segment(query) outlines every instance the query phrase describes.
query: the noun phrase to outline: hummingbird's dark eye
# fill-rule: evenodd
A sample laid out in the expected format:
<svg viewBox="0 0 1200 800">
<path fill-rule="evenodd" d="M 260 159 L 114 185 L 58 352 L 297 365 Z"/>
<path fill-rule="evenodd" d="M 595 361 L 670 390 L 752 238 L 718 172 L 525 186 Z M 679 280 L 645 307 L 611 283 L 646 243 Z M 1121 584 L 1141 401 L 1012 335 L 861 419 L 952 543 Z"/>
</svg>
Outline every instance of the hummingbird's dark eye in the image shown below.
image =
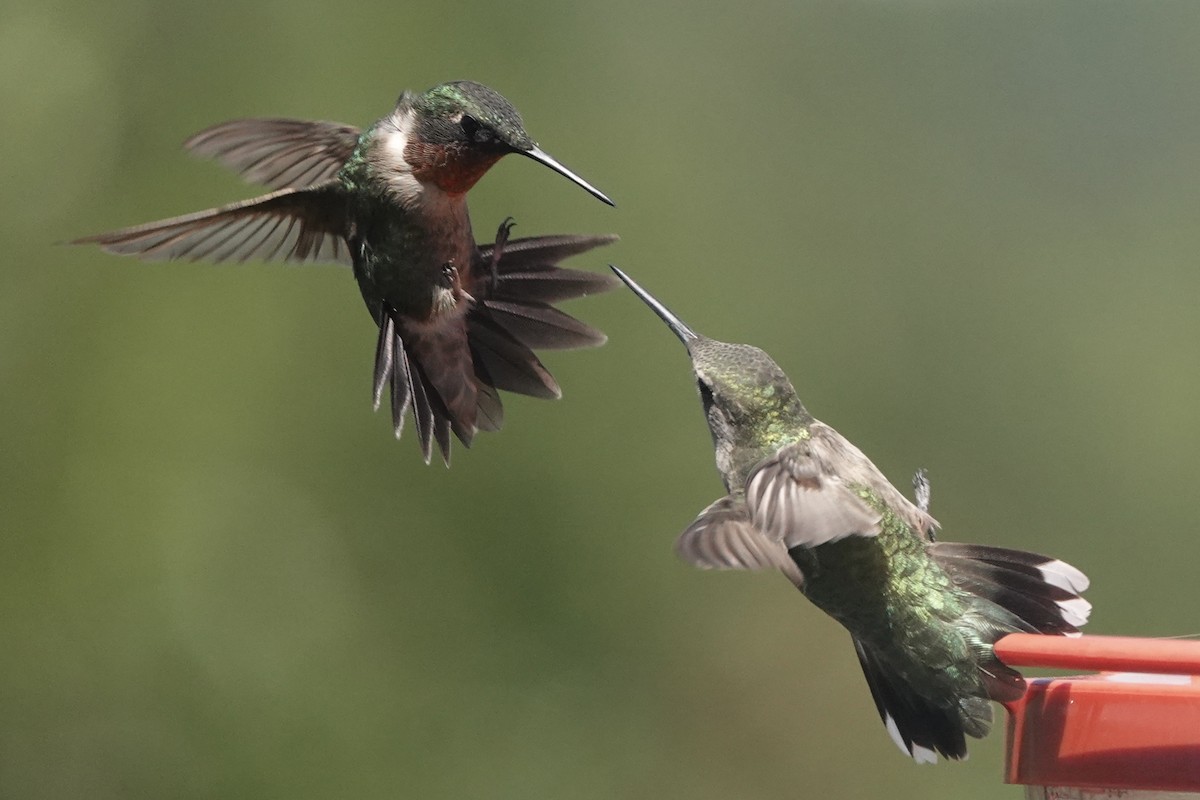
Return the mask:
<svg viewBox="0 0 1200 800">
<path fill-rule="evenodd" d="M 463 114 L 460 121 L 460 126 L 467 140 L 480 144 L 485 144 L 492 141 L 495 137 L 492 131 L 483 125 L 476 119 L 468 114 Z"/>
</svg>

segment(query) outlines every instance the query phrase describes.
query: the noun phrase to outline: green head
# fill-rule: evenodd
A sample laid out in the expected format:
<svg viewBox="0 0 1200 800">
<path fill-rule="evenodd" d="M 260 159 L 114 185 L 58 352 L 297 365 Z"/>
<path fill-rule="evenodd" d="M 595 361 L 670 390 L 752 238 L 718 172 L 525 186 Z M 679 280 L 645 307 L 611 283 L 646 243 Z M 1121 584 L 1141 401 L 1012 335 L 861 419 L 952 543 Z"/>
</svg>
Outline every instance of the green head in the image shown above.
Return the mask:
<svg viewBox="0 0 1200 800">
<path fill-rule="evenodd" d="M 414 98 L 410 103 L 419 115 L 422 138 L 428 141 L 469 141 L 484 149 L 493 149 L 504 152 L 527 150 L 537 146 L 524 128 L 520 114 L 507 99 L 489 87 L 470 81 L 454 81 L 439 85 Z"/>
<path fill-rule="evenodd" d="M 727 473 L 726 465 L 720 464 L 723 456 L 742 461 L 728 449 L 772 450 L 797 434 L 798 430 L 812 421 L 784 372 L 763 350 L 749 345 L 725 343 L 697 334 L 661 303 L 615 266 L 610 265 L 619 278 L 659 316 L 685 345 L 691 359 L 706 417 L 717 449 L 718 461 L 723 473 Z M 751 451 L 746 457 L 756 460 L 763 456 Z"/>
<path fill-rule="evenodd" d="M 446 190 L 455 193 L 465 192 L 501 157 L 510 153 L 520 154 L 547 166 L 571 180 L 607 204 L 614 205 L 609 198 L 542 150 L 525 130 L 520 114 L 507 99 L 491 88 L 472 81 L 452 81 L 432 88 L 420 95 L 405 93 L 398 103 L 398 109 L 412 109 L 416 124 L 410 153 L 406 152 L 406 159 L 419 169 L 427 170 L 420 177 L 431 180 Z"/>
</svg>

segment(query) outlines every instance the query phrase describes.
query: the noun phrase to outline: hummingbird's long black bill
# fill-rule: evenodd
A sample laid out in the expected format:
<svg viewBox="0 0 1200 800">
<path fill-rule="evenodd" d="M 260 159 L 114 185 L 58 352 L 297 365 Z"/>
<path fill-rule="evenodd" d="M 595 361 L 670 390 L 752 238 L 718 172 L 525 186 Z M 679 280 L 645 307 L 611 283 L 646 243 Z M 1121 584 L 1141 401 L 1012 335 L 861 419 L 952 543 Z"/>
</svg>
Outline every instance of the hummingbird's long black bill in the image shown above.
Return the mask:
<svg viewBox="0 0 1200 800">
<path fill-rule="evenodd" d="M 578 185 L 609 206 L 615 207 L 615 203 L 604 194 L 535 145 L 529 150 L 517 150 L 516 152 L 552 169 Z"/>
<path fill-rule="evenodd" d="M 687 347 L 699 336 L 660 302 L 613 264 L 609 264 L 611 270 L 641 299 L 659 316 Z"/>
</svg>

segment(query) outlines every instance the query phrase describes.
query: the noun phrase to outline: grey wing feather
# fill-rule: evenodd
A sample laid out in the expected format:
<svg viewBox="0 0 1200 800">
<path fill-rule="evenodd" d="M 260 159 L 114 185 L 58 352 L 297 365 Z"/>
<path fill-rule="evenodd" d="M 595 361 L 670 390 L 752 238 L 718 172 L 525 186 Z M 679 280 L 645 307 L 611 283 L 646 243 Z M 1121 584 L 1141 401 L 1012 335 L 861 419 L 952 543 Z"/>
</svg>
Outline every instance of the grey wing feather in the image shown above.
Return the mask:
<svg viewBox="0 0 1200 800">
<path fill-rule="evenodd" d="M 279 118 L 247 118 L 221 123 L 197 133 L 184 142 L 184 147 L 194 155 L 211 158 L 239 173 L 245 180 L 275 189 L 310 186 L 333 178 L 353 154 L 360 135 L 359 129 L 340 123 Z"/>
<path fill-rule="evenodd" d="M 137 256 L 145 260 L 242 261 L 250 259 L 299 261 L 329 261 L 350 265 L 351 257 L 344 238 L 346 209 L 344 193 L 336 180 L 306 189 L 284 189 L 266 195 L 216 208 L 74 240 L 74 244 L 97 244 L 110 253 Z"/>
<path fill-rule="evenodd" d="M 795 580 L 801 580 L 799 571 L 781 544 L 766 537 L 753 525 L 743 498 L 739 496 L 727 495 L 708 506 L 677 539 L 676 551 L 680 558 L 699 568 L 757 570 L 775 568 L 782 570 Z"/>
<path fill-rule="evenodd" d="M 746 501 L 751 519 L 770 539 L 781 542 L 789 549 L 796 546 L 810 547 L 852 536 L 874 537 L 879 534 L 882 515 L 863 500 L 829 468 L 816 439 L 785 446 L 751 470 L 746 486 Z"/>
</svg>

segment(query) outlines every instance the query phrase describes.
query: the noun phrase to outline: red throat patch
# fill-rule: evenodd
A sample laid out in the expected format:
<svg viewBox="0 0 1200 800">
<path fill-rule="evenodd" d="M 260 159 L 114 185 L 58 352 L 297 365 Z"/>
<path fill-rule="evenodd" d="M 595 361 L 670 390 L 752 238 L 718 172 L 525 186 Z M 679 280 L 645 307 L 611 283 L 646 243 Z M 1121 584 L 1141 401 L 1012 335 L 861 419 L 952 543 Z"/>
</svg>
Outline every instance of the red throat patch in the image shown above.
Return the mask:
<svg viewBox="0 0 1200 800">
<path fill-rule="evenodd" d="M 412 167 L 412 175 L 423 183 L 431 183 L 448 194 L 459 195 L 466 193 L 503 154 L 492 154 L 482 153 L 463 147 L 436 145 L 411 141 L 404 148 L 404 158 Z"/>
</svg>

